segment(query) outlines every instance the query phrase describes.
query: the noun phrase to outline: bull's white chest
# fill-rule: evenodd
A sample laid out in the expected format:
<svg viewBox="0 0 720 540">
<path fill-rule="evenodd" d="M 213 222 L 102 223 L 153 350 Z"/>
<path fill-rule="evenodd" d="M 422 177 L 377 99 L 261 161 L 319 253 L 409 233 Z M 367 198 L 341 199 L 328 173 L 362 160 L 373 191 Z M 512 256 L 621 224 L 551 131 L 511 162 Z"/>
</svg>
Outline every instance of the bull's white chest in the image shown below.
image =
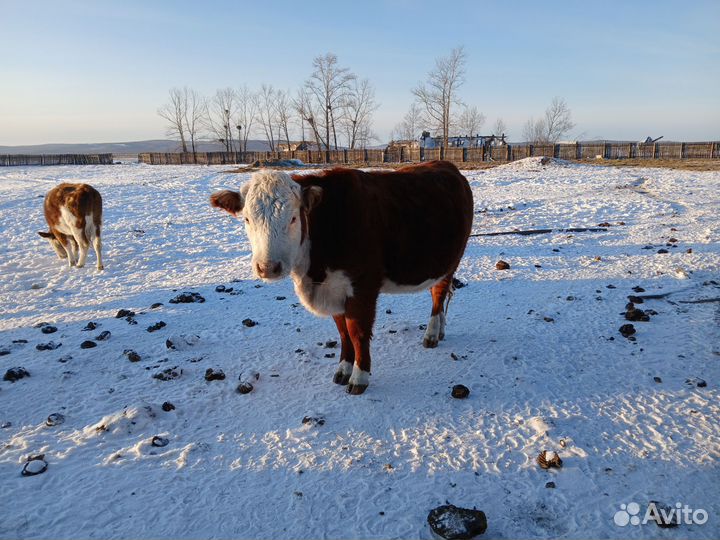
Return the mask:
<svg viewBox="0 0 720 540">
<path fill-rule="evenodd" d="M 335 271 L 327 270 L 325 280 L 320 283 L 314 283 L 306 274 L 300 275 L 293 273 L 292 277 L 296 293 L 304 307 L 314 314 L 320 316 L 330 316 L 344 313 L 346 300 L 355 294 L 350 280 L 344 271 Z"/>
</svg>

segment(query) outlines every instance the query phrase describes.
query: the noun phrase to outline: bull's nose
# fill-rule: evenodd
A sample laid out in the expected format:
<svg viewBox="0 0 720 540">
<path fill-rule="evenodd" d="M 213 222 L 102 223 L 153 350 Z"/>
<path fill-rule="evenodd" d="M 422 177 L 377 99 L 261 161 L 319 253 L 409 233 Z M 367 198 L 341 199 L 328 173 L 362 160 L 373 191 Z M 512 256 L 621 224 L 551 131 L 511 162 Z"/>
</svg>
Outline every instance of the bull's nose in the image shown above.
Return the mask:
<svg viewBox="0 0 720 540">
<path fill-rule="evenodd" d="M 279 276 L 282 272 L 282 263 L 278 262 L 271 262 L 267 263 L 256 263 L 256 271 L 258 275 L 262 278 L 273 278 Z"/>
</svg>

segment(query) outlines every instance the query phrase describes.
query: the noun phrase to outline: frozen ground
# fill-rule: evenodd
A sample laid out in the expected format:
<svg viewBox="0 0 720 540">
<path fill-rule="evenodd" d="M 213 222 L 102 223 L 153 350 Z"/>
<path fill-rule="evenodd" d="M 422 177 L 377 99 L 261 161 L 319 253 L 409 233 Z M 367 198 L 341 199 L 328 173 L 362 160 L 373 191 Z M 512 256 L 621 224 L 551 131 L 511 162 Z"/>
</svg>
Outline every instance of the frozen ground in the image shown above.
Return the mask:
<svg viewBox="0 0 720 540">
<path fill-rule="evenodd" d="M 434 351 L 421 348 L 422 330 L 430 311 L 429 294 L 380 297 L 371 384 L 364 396 L 352 397 L 331 382 L 339 350 L 323 346 L 337 336 L 331 320 L 315 318 L 298 306 L 290 281 L 263 286 L 250 276 L 248 243 L 240 223 L 208 207 L 208 195 L 217 188 L 238 186 L 247 176 L 227 173 L 228 167 L 117 165 L 0 169 L 0 352 L 0 373 L 19 365 L 32 375 L 14 383 L 0 381 L 0 426 L 0 460 L 0 538 L 431 538 L 426 518 L 430 509 L 445 502 L 486 511 L 489 537 L 712 538 L 720 536 L 720 400 L 720 302 L 682 303 L 720 297 L 720 174 L 654 169 L 613 169 L 559 163 L 543 167 L 533 159 L 485 171 L 466 171 L 475 195 L 475 232 L 612 224 L 606 232 L 472 238 L 457 276 L 468 285 L 458 290 L 450 306 L 446 340 Z M 95 272 L 92 253 L 85 269 L 67 269 L 35 231 L 43 230 L 42 196 L 59 181 L 90 182 L 105 198 L 105 272 Z M 643 508 L 652 500 L 707 510 L 708 523 L 661 530 L 654 524 L 620 527 L 612 521 L 621 504 L 636 502 Z M 638 307 L 657 311 L 648 322 L 636 322 L 636 342 L 619 335 L 627 297 L 637 285 L 650 294 L 676 292 Z M 43 453 L 50 466 L 44 474 L 24 478 L 20 473 L 27 456 Z M 561 470 L 541 471 L 534 459 L 543 449 L 558 451 L 565 464 Z M 201 293 L 205 303 L 172 304 L 167 301 L 186 290 Z M 238 376 L 261 375 L 250 395 L 236 393 Z M 468 400 L 453 400 L 449 389 L 459 382 L 471 388 Z M 108 330 L 112 336 L 91 349 L 80 349 L 80 343 Z M 176 380 L 160 381 L 151 375 L 175 366 L 183 373 Z M 119 308 L 136 311 L 136 326 L 114 317 Z M 226 380 L 205 382 L 206 368 L 224 369 Z M 64 414 L 63 425 L 45 426 L 49 413 Z M 34 325 L 49 322 L 59 330 L 46 336 Z M 37 351 L 37 343 L 63 343 L 57 350 Z M 143 359 L 133 364 L 122 351 L 133 348 Z M 302 424 L 305 416 L 324 417 L 324 425 Z M 150 446 L 155 435 L 169 439 L 164 448 Z M 183 345 L 178 335 L 198 336 L 194 345 Z M 145 329 L 161 320 L 168 325 L 152 334 Z M 510 271 L 495 270 L 499 258 L 511 263 Z M 233 288 L 233 294 L 214 292 L 217 284 Z M 174 339 L 180 350 L 167 350 L 166 339 Z M 93 331 L 81 331 L 90 320 L 100 325 Z M 176 405 L 169 413 L 160 408 L 165 401 Z"/>
</svg>

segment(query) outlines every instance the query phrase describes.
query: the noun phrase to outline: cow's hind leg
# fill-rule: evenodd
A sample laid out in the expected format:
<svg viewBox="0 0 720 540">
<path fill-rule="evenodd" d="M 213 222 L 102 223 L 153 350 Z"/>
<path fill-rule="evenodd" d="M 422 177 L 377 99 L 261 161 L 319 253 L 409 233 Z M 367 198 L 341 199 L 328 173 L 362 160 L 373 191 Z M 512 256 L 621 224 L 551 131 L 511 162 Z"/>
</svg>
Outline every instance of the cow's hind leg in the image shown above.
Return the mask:
<svg viewBox="0 0 720 540">
<path fill-rule="evenodd" d="M 89 243 L 86 227 L 86 220 L 82 219 L 73 229 L 73 235 L 79 250 L 77 262 L 77 267 L 80 268 L 84 267 L 86 260 L 90 244 Z"/>
<path fill-rule="evenodd" d="M 104 270 L 104 265 L 102 259 L 102 243 L 100 235 L 96 235 L 93 239 L 93 247 L 96 255 L 97 263 L 97 270 Z"/>
<path fill-rule="evenodd" d="M 432 308 L 430 320 L 427 326 L 423 339 L 423 346 L 426 348 L 432 348 L 437 347 L 439 341 L 444 339 L 445 335 L 445 311 L 444 311 L 446 300 L 451 287 L 453 274 L 449 274 L 430 289 L 432 298 Z"/>
<path fill-rule="evenodd" d="M 96 257 L 96 264 L 97 270 L 103 270 L 104 266 L 102 260 L 102 243 L 99 225 L 91 219 L 87 219 L 86 234 L 92 244 Z"/>
<path fill-rule="evenodd" d="M 86 260 L 89 247 L 89 243 L 83 238 L 79 239 L 76 239 L 76 241 L 79 246 L 79 253 L 77 262 L 76 267 L 80 268 L 84 267 Z"/>
<path fill-rule="evenodd" d="M 348 332 L 354 348 L 355 360 L 352 372 L 347 387 L 347 392 L 353 395 L 363 394 L 369 384 L 369 379 L 371 367 L 370 344 L 375 315 L 377 296 L 377 290 L 375 293 L 361 296 L 357 295 L 347 300 L 346 305 L 346 321 Z"/>
<path fill-rule="evenodd" d="M 77 255 L 77 244 L 72 236 L 63 234 L 59 241 L 66 253 L 67 257 L 68 266 L 72 267 L 76 265 Z"/>
<path fill-rule="evenodd" d="M 338 368 L 334 375 L 333 380 L 336 384 L 347 385 L 352 373 L 355 355 L 354 347 L 346 323 L 345 314 L 332 316 L 335 322 L 340 336 L 341 344 L 341 349 L 340 360 Z"/>
</svg>

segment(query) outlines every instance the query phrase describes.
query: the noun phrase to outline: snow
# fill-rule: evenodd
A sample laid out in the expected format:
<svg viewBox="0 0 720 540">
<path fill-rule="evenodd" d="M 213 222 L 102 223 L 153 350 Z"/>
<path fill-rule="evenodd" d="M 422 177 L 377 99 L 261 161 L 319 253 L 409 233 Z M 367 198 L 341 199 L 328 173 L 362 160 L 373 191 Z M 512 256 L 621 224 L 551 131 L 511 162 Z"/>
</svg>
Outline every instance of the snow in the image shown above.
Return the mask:
<svg viewBox="0 0 720 540">
<path fill-rule="evenodd" d="M 21 365 L 32 375 L 13 383 L 0 380 L 0 427 L 0 466 L 0 537 L 220 538 L 431 538 L 427 513 L 445 502 L 486 512 L 489 537 L 644 538 L 661 534 L 654 524 L 618 527 L 613 519 L 621 504 L 680 503 L 707 510 L 709 522 L 661 531 L 666 538 L 712 538 L 720 535 L 718 487 L 720 447 L 720 303 L 681 303 L 720 297 L 719 173 L 662 169 L 608 168 L 529 159 L 492 169 L 465 172 L 475 193 L 475 232 L 596 226 L 609 221 L 607 232 L 472 237 L 457 276 L 468 286 L 457 290 L 450 305 L 445 340 L 435 349 L 423 349 L 421 325 L 429 323 L 429 295 L 381 295 L 372 349 L 374 362 L 369 388 L 363 396 L 350 396 L 332 381 L 340 351 L 324 344 L 337 338 L 333 321 L 314 317 L 299 306 L 289 279 L 269 286 L 252 279 L 248 241 L 240 221 L 209 208 L 208 197 L 216 189 L 236 187 L 250 176 L 228 172 L 231 167 L 121 165 L 6 168 L 0 171 L 0 352 L 0 372 Z M 104 272 L 95 271 L 92 256 L 84 269 L 67 269 L 35 232 L 45 230 L 41 197 L 59 181 L 90 183 L 104 195 Z M 637 285 L 651 294 L 674 293 L 638 306 L 657 311 L 649 322 L 637 322 L 634 343 L 618 334 L 628 296 Z M 49 464 L 47 472 L 29 478 L 20 474 L 29 456 L 41 454 Z M 558 452 L 563 468 L 542 471 L 535 460 L 542 450 Z M 205 303 L 172 304 L 168 301 L 184 291 L 201 293 Z M 464 401 L 449 397 L 454 384 L 465 384 L 471 393 Z M 79 346 L 107 330 L 112 336 L 89 350 Z M 253 372 L 253 391 L 242 396 L 235 388 Z M 120 308 L 135 311 L 136 326 L 114 316 Z M 224 370 L 226 380 L 205 382 L 206 369 Z M 151 376 L 172 367 L 180 377 L 165 382 Z M 50 427 L 45 422 L 50 414 L 61 413 L 66 422 Z M 33 326 L 44 321 L 59 329 L 49 336 Z M 62 344 L 57 350 L 37 351 L 35 345 L 51 341 Z M 131 363 L 123 351 L 136 350 L 142 360 Z M 167 447 L 152 446 L 153 436 L 169 439 Z M 495 270 L 496 260 L 509 261 L 510 270 Z M 161 321 L 168 325 L 152 333 L 145 329 Z M 99 324 L 96 330 L 81 331 L 90 320 Z M 234 288 L 232 292 L 215 292 L 216 285 Z M 166 348 L 168 337 L 182 346 Z M 673 236 L 679 248 L 664 245 Z M 303 423 L 305 416 L 326 421 Z M 165 413 L 164 401 L 177 407 Z"/>
</svg>

